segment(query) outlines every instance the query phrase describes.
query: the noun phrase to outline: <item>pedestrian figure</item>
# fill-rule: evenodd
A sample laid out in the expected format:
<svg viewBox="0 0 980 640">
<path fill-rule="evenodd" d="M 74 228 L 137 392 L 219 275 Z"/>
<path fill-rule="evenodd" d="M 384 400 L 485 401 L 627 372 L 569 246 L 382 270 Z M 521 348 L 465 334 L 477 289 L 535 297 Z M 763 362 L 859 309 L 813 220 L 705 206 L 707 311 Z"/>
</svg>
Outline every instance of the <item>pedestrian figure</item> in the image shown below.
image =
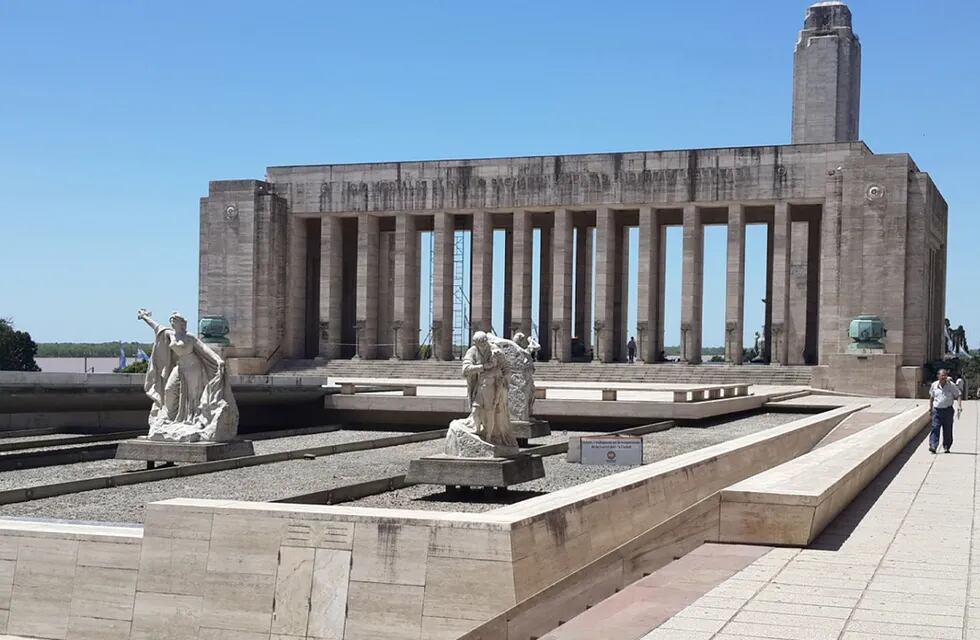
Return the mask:
<svg viewBox="0 0 980 640">
<path fill-rule="evenodd" d="M 628 360 L 629 363 L 633 363 L 635 358 L 636 352 L 636 343 L 635 338 L 631 336 L 627 344 Z"/>
<path fill-rule="evenodd" d="M 930 387 L 930 410 L 932 419 L 929 446 L 930 453 L 936 453 L 939 446 L 940 429 L 942 431 L 944 452 L 949 453 L 953 441 L 954 401 L 958 400 L 958 407 L 960 414 L 962 410 L 962 396 L 959 386 L 950 379 L 946 369 L 941 369 L 938 373 L 938 378 Z"/>
</svg>

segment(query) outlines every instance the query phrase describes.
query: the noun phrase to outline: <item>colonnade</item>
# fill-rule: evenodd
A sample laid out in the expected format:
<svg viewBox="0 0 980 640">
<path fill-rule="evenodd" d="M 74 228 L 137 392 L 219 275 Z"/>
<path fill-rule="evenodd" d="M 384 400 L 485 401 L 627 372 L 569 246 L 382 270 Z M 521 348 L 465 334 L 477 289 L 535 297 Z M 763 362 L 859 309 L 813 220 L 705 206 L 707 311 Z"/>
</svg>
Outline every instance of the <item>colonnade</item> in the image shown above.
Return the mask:
<svg viewBox="0 0 980 640">
<path fill-rule="evenodd" d="M 327 358 L 347 357 L 412 359 L 418 356 L 421 231 L 431 231 L 433 246 L 432 326 L 431 339 L 433 358 L 452 358 L 454 294 L 454 235 L 457 230 L 471 231 L 470 330 L 494 330 L 505 335 L 532 331 L 533 230 L 540 232 L 538 333 L 544 358 L 562 362 L 571 361 L 576 354 L 592 352 L 594 360 L 609 362 L 626 359 L 630 227 L 638 227 L 637 358 L 650 363 L 663 359 L 667 226 L 683 226 L 681 309 L 681 360 L 694 364 L 702 361 L 705 224 L 727 224 L 725 361 L 740 365 L 743 352 L 746 224 L 768 224 L 765 359 L 774 364 L 816 363 L 820 205 L 795 206 L 785 202 L 701 206 L 689 203 L 675 207 L 599 207 L 589 210 L 570 209 L 377 214 L 321 217 L 319 270 L 320 355 Z M 493 327 L 494 230 L 506 230 L 504 301 L 504 327 Z M 573 355 L 573 338 L 580 347 Z"/>
</svg>

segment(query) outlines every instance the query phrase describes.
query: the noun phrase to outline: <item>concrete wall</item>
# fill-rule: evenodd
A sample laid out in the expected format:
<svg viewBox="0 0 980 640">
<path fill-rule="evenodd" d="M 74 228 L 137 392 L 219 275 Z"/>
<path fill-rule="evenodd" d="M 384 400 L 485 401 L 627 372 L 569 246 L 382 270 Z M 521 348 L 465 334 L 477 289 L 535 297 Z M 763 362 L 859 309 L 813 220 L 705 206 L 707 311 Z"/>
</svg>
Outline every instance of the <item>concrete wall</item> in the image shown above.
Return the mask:
<svg viewBox="0 0 980 640">
<path fill-rule="evenodd" d="M 4 521 L 0 527 L 0 632 L 24 637 L 79 640 L 120 640 L 167 637 L 141 634 L 132 629 L 134 606 L 141 549 L 142 531 L 139 527 L 117 527 L 30 522 Z"/>
</svg>

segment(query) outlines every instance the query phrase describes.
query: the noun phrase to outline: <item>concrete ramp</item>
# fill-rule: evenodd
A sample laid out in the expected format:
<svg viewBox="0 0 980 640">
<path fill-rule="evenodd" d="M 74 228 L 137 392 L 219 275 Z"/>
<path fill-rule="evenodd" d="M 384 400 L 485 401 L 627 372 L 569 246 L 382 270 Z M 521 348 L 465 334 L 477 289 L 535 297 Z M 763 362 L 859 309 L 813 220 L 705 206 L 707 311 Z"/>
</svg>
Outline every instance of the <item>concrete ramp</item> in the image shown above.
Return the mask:
<svg viewBox="0 0 980 640">
<path fill-rule="evenodd" d="M 734 543 L 803 546 L 810 544 L 820 533 L 928 423 L 928 404 L 922 402 L 905 411 L 813 450 L 809 453 L 735 484 L 721 492 L 720 541 Z M 850 428 L 858 429 L 862 421 L 855 419 Z"/>
</svg>

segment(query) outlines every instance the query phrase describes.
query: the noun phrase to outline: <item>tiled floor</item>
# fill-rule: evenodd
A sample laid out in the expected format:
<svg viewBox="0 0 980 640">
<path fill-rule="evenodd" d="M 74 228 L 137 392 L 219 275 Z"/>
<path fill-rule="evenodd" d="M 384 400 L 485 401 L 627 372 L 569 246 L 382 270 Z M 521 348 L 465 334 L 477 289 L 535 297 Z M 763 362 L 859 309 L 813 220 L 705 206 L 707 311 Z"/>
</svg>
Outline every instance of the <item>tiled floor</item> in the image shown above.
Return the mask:
<svg viewBox="0 0 980 640">
<path fill-rule="evenodd" d="M 980 536 L 975 525 L 978 464 L 978 402 L 968 402 L 955 430 L 953 454 L 929 454 L 925 439 L 917 438 L 808 549 L 773 549 L 641 638 L 645 640 L 747 640 L 751 638 L 798 640 L 867 640 L 889 638 L 980 639 L 980 553 L 973 555 L 974 548 L 980 550 Z"/>
</svg>

